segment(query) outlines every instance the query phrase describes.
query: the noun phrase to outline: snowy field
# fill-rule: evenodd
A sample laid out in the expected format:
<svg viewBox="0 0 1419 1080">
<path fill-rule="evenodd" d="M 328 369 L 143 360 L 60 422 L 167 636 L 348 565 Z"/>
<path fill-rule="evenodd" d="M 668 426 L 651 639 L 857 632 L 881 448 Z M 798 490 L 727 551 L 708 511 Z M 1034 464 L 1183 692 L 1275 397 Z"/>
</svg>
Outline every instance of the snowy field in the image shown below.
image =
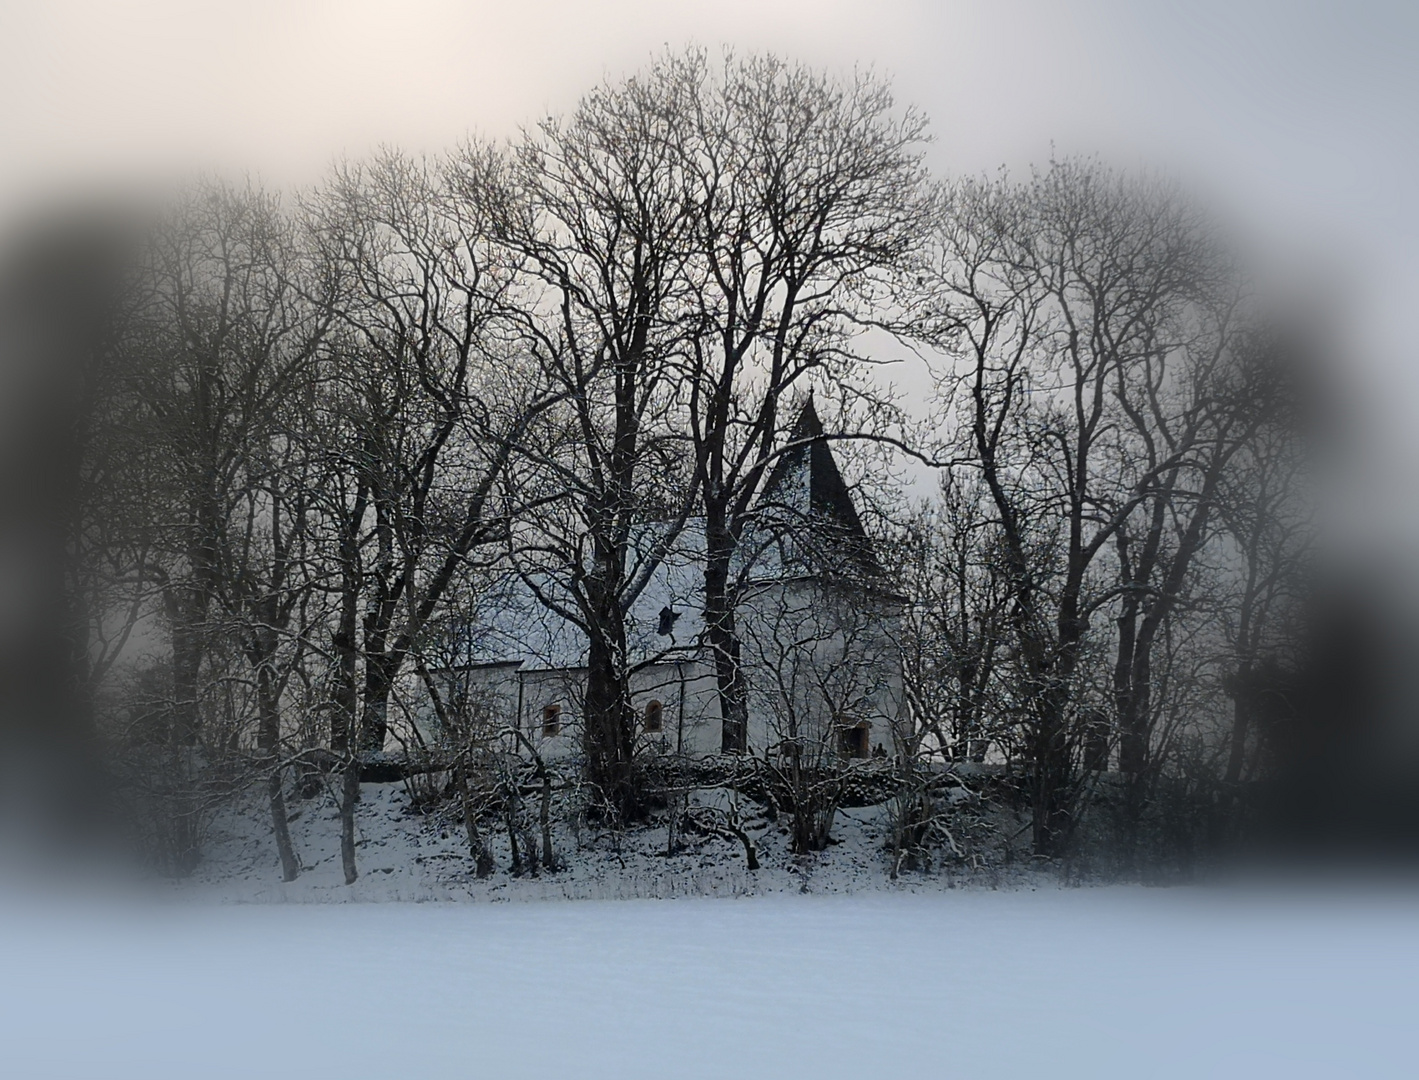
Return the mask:
<svg viewBox="0 0 1419 1080">
<path fill-rule="evenodd" d="M 0 909 L 0 1074 L 13 1078 L 379 1077 L 383 1080 L 488 1077 L 824 1077 L 1306 1077 L 1419 1075 L 1419 895 L 1411 891 L 1152 890 L 1122 889 L 959 890 L 928 894 L 520 904 L 171 905 L 107 906 L 10 901 Z"/>
</svg>

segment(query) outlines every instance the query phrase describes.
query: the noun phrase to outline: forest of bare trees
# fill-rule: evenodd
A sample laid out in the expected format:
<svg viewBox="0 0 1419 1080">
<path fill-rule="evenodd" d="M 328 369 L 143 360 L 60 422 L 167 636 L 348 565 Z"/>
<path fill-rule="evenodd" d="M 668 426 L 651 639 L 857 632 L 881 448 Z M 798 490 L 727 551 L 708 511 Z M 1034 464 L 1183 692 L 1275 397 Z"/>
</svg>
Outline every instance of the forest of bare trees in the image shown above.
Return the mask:
<svg viewBox="0 0 1419 1080">
<path fill-rule="evenodd" d="M 505 830 L 516 870 L 556 867 L 551 815 L 618 831 L 674 811 L 690 776 L 770 802 L 794 818 L 795 851 L 821 850 L 853 769 L 867 774 L 898 816 L 895 869 L 963 855 L 937 791 L 957 774 L 1020 817 L 1026 854 L 1054 860 L 1089 849 L 1121 871 L 1220 850 L 1242 837 L 1299 721 L 1313 522 L 1290 341 L 1272 322 L 1243 261 L 1205 210 L 1175 183 L 1088 160 L 1051 161 L 1026 177 L 936 177 L 927 169 L 928 126 L 874 75 L 833 76 L 768 56 L 714 58 L 697 50 L 668 55 L 504 144 L 473 141 L 441 157 L 344 162 L 315 188 L 279 195 L 252 185 L 198 182 L 143 233 L 128 261 L 103 347 L 90 366 L 66 575 L 74 622 L 71 675 L 135 834 L 155 866 L 181 874 L 200 859 L 205 823 L 224 802 L 259 790 L 287 881 L 302 871 L 288 828 L 293 800 L 328 799 L 339 807 L 344 880 L 358 877 L 356 817 L 362 777 L 394 769 L 432 806 L 445 799 L 468 834 L 470 872 L 490 872 L 486 832 Z M 833 656 L 790 607 L 750 634 L 739 618 L 764 521 L 760 499 L 809 393 L 832 409 L 828 430 L 879 554 L 871 587 L 902 605 L 889 659 L 845 647 L 840 619 Z M 715 761 L 670 762 L 638 735 L 627 618 L 662 562 L 693 521 L 703 527 L 703 626 L 723 728 Z M 571 763 L 546 762 L 511 720 L 451 677 L 469 627 L 513 578 L 585 638 L 584 728 Z M 787 683 L 808 678 L 849 702 L 884 664 L 899 672 L 908 712 L 879 759 L 859 761 L 830 716 L 799 716 Z M 750 700 L 780 693 L 781 744 L 755 748 L 746 737 Z M 882 359 L 912 355 L 930 392 L 894 392 Z M 702 821 L 754 852 L 736 816 Z M 750 686 L 750 659 L 780 683 Z"/>
</svg>

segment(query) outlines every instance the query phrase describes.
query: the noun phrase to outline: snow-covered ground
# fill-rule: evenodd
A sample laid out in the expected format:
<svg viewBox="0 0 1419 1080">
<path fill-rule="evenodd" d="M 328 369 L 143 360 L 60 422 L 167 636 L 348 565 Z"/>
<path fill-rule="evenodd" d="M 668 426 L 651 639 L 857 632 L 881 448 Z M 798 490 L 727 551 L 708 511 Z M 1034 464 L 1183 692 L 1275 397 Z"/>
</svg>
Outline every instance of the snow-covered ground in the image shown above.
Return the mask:
<svg viewBox="0 0 1419 1080">
<path fill-rule="evenodd" d="M 0 1077 L 165 1078 L 516 1078 L 988 1077 L 1419 1076 L 1413 1033 L 1419 1004 L 1419 890 L 1409 887 L 1062 888 L 1025 861 L 889 878 L 884 807 L 844 810 L 827 853 L 794 860 L 782 825 L 742 808 L 765 867 L 750 875 L 737 842 L 702 834 L 668 857 L 663 823 L 615 835 L 559 824 L 555 840 L 564 870 L 512 878 L 505 835 L 495 837 L 496 873 L 474 879 L 461 826 L 448 816 L 411 814 L 402 784 L 366 785 L 358 816 L 359 882 L 343 885 L 333 806 L 318 798 L 295 805 L 292 827 L 304 871 L 284 886 L 259 798 L 234 806 L 215 823 L 197 877 L 177 887 L 88 897 L 0 889 Z M 979 826 L 996 839 L 1018 827 L 1006 818 Z"/>
<path fill-rule="evenodd" d="M 742 844 L 726 836 L 680 832 L 674 853 L 667 855 L 668 826 L 664 813 L 651 823 L 619 834 L 590 828 L 573 830 L 560 809 L 553 816 L 555 854 L 564 866 L 557 872 L 513 877 L 508 837 L 496 814 L 484 819 L 483 826 L 496 860 L 496 871 L 487 879 L 477 880 L 457 805 L 449 803 L 430 815 L 411 812 L 405 786 L 395 783 L 364 784 L 356 818 L 358 881 L 345 885 L 339 855 L 339 821 L 333 800 L 325 796 L 294 804 L 290 829 L 302 872 L 294 883 L 282 883 L 267 808 L 254 791 L 219 815 L 204 846 L 206 859 L 180 890 L 229 901 L 288 902 L 597 899 L 661 899 L 698 896 L 735 897 L 787 893 L 842 894 L 884 889 L 935 891 L 961 881 L 993 885 L 1034 884 L 1040 877 L 1024 853 L 1008 866 L 999 865 L 999 848 L 965 864 L 937 866 L 930 875 L 908 875 L 891 883 L 886 805 L 839 809 L 834 825 L 832 847 L 805 860 L 792 856 L 787 818 L 772 822 L 747 798 L 739 803 L 745 829 L 752 838 L 763 868 L 748 873 Z M 731 795 L 720 789 L 696 792 L 694 803 L 727 809 Z M 1016 832 L 1021 824 L 1012 817 L 998 831 Z"/>
<path fill-rule="evenodd" d="M 0 908 L 0 1075 L 17 1078 L 379 1077 L 383 1080 L 484 1077 L 715 1077 L 1310 1077 L 1419 1075 L 1414 1035 L 1419 995 L 1419 895 L 1403 891 L 1165 890 L 1115 888 L 990 891 L 534 904 L 428 903 L 258 905 L 9 903 Z"/>
</svg>

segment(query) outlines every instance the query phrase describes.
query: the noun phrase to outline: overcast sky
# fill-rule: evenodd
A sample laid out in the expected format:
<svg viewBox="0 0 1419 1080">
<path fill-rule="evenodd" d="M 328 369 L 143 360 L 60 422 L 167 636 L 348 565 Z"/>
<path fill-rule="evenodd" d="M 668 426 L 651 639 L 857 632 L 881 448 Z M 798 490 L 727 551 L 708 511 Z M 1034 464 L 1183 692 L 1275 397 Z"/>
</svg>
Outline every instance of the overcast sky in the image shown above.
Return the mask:
<svg viewBox="0 0 1419 1080">
<path fill-rule="evenodd" d="M 1019 168 L 1057 153 L 1097 152 L 1125 163 L 1159 163 L 1188 173 L 1287 265 L 1332 278 L 1347 307 L 1358 385 L 1389 412 L 1385 428 L 1404 439 L 1419 391 L 1411 337 L 1419 237 L 1419 4 L 1242 0 L 1036 2 L 1032 0 L 716 0 L 694 3 L 665 0 L 310 0 L 204 3 L 199 0 L 0 0 L 0 210 L 71 187 L 118 179 L 143 182 L 192 166 L 247 171 L 278 187 L 310 182 L 340 155 L 358 157 L 385 143 L 420 152 L 449 148 L 470 131 L 503 136 L 543 113 L 561 111 L 598 78 L 632 71 L 665 44 L 770 49 L 834 69 L 867 64 L 894 77 L 901 99 L 921 106 L 933 120 L 933 162 L 942 172 Z M 1419 464 L 1419 435 L 1408 446 Z"/>
<path fill-rule="evenodd" d="M 1197 0 L 1188 3 L 1006 0 L 719 0 L 689 4 L 672 0 L 526 0 L 498 3 L 464 0 L 203 3 L 198 0 L 53 0 L 43 3 L 0 3 L 0 141 L 6 194 L 104 173 L 210 163 L 253 170 L 277 184 L 315 177 L 336 154 L 360 155 L 385 142 L 420 151 L 445 148 L 471 130 L 504 135 L 543 112 L 563 110 L 594 80 L 632 70 L 666 43 L 768 48 L 834 68 L 866 63 L 894 76 L 902 98 L 924 107 L 935 123 L 937 163 L 944 168 L 974 170 L 1041 160 L 1055 147 L 1182 163 L 1276 211 L 1321 214 L 1318 226 L 1351 228 L 1355 199 L 1394 205 L 1412 185 L 1419 117 L 1419 11 L 1415 4 Z"/>
</svg>

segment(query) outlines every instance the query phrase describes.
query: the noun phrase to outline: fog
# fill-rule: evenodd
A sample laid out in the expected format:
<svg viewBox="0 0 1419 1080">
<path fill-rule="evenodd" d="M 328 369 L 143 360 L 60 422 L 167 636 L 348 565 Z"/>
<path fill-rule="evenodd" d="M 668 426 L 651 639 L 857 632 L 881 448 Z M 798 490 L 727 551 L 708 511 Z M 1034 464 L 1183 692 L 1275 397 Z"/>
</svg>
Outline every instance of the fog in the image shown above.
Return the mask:
<svg viewBox="0 0 1419 1080">
<path fill-rule="evenodd" d="M 775 51 L 834 70 L 868 66 L 893 77 L 901 100 L 922 108 L 933 122 L 932 166 L 950 174 L 1026 169 L 1055 155 L 1097 154 L 1126 164 L 1169 168 L 1206 190 L 1297 288 L 1335 303 L 1347 326 L 1345 363 L 1355 369 L 1362 412 L 1383 423 L 1388 442 L 1369 457 L 1419 459 L 1419 441 L 1408 437 L 1409 403 L 1418 392 L 1406 315 L 1418 283 L 1419 214 L 1411 193 L 1419 152 L 1413 113 L 1419 98 L 1419 14 L 1408 4 L 1205 0 L 1188 4 L 1118 2 L 746 0 L 720 2 L 459 2 L 194 4 L 165 0 L 60 3 L 6 6 L 0 38 L 0 205 L 21 218 L 62 195 L 123 186 L 143 192 L 199 169 L 249 176 L 283 190 L 314 182 L 341 157 L 359 159 L 386 145 L 421 154 L 442 152 L 472 133 L 501 138 L 549 113 L 565 111 L 587 87 L 634 71 L 667 45 Z"/>
<path fill-rule="evenodd" d="M 1400 3 L 1113 0 L 376 0 L 10 2 L 0 7 L 0 907 L 1 1028 L 26 1074 L 287 1070 L 603 1072 L 871 1074 L 874 1067 L 968 1062 L 973 1074 L 1330 1070 L 1398 1071 L 1417 940 L 1411 877 L 1419 847 L 1419 378 L 1412 313 L 1419 290 L 1419 7 Z M 752 671 L 750 588 L 811 590 L 760 619 L 827 628 Z M 538 619 L 564 618 L 577 649 L 554 661 L 502 629 L 513 583 Z M 273 901 L 272 909 L 48 904 L 50 883 L 66 894 Z M 752 717 L 766 685 L 797 686 L 794 661 L 822 687 L 880 666 L 870 691 L 775 699 Z M 810 70 L 730 65 L 696 83 L 698 49 L 781 56 Z M 687 902 L 489 907 L 487 900 L 683 895 Z M 702 750 L 683 751 L 687 669 L 700 687 Z M 870 614 L 869 659 L 824 645 L 850 636 L 855 603 Z M 1251 882 L 1276 870 L 1281 885 L 1165 893 L 1140 884 Z M 650 583 L 675 558 L 692 584 L 663 600 Z M 517 149 L 459 154 L 471 139 Z M 733 879 L 736 904 L 702 883 Z M 907 107 L 930 119 L 922 147 Z"/>
</svg>

